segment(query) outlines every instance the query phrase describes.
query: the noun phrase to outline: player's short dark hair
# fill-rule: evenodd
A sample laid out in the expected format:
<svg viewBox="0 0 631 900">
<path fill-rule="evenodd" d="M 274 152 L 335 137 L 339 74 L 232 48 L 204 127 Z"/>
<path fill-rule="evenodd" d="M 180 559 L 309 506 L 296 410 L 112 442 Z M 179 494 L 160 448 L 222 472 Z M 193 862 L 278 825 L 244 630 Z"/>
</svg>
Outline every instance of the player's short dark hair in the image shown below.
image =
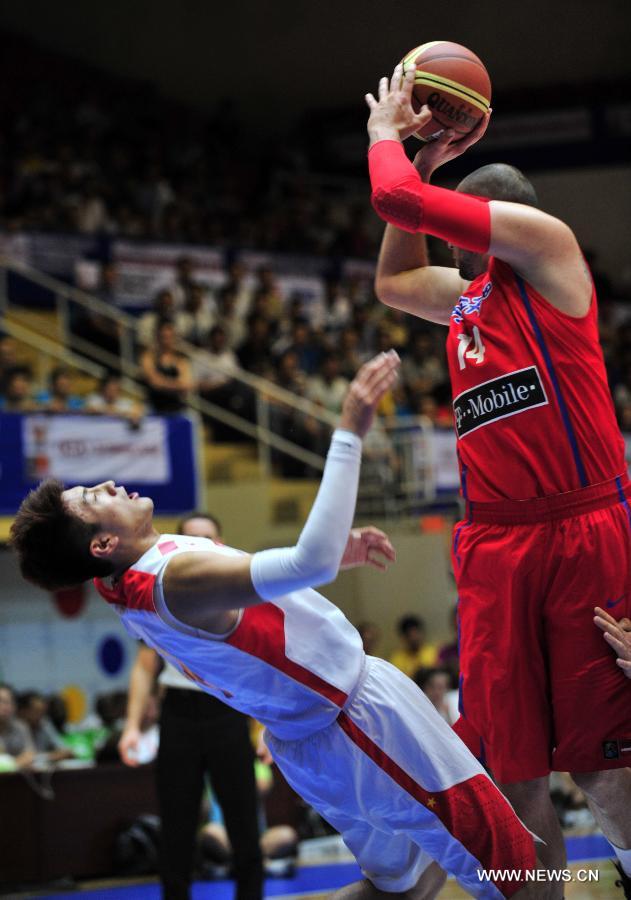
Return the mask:
<svg viewBox="0 0 631 900">
<path fill-rule="evenodd" d="M 219 535 L 221 535 L 222 531 L 221 523 L 218 518 L 208 512 L 200 511 L 193 511 L 180 520 L 178 527 L 178 533 L 182 535 L 185 524 L 190 520 L 199 518 L 207 520 L 215 526 Z"/>
<path fill-rule="evenodd" d="M 97 523 L 87 523 L 69 511 L 63 501 L 62 494 L 65 488 L 61 481 L 51 478 L 45 480 L 23 500 L 11 528 L 10 545 L 17 554 L 22 574 L 25 579 L 46 590 L 52 591 L 81 583 L 94 577 L 103 577 L 112 573 L 115 569 L 111 562 L 95 558 L 90 551 L 90 542 L 99 529 Z"/>
<path fill-rule="evenodd" d="M 414 628 L 424 631 L 426 626 L 424 621 L 421 617 L 411 614 L 409 614 L 402 617 L 397 624 L 397 630 L 400 635 L 404 635 Z"/>
<path fill-rule="evenodd" d="M 476 169 L 462 180 L 458 186 L 458 191 L 492 199 L 518 203 L 538 207 L 538 198 L 533 185 L 520 170 L 510 165 L 502 163 L 494 163 Z"/>
</svg>

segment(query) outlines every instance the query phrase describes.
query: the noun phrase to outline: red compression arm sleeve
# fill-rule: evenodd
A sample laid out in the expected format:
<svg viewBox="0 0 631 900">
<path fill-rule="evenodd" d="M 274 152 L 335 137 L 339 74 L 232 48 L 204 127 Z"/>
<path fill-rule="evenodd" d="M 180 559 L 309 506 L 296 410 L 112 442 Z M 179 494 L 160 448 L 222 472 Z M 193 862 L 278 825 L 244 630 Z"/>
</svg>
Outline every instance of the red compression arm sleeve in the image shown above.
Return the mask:
<svg viewBox="0 0 631 900">
<path fill-rule="evenodd" d="M 423 183 L 418 172 L 406 156 L 402 144 L 393 140 L 384 140 L 376 143 L 370 148 L 368 158 L 372 192 L 371 199 L 374 209 L 382 219 L 399 228 L 409 232 L 424 232 L 440 238 L 461 248 L 480 253 L 487 253 L 490 243 L 490 212 L 488 202 L 483 199 Z"/>
</svg>

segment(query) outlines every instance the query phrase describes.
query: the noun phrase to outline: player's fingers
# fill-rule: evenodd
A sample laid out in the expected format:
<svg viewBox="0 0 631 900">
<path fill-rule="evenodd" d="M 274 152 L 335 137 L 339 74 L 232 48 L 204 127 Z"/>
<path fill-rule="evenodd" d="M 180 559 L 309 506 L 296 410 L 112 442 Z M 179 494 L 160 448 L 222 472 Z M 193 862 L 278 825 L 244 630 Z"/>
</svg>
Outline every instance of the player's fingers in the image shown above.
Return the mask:
<svg viewBox="0 0 631 900">
<path fill-rule="evenodd" d="M 364 366 L 360 372 L 362 375 L 362 380 L 367 389 L 371 389 L 372 385 L 383 377 L 385 373 L 398 369 L 401 362 L 399 357 L 395 350 L 391 350 L 378 356 Z"/>
<path fill-rule="evenodd" d="M 631 676 L 631 660 L 619 659 L 616 660 L 618 666 Z"/>
<path fill-rule="evenodd" d="M 367 555 L 367 564 L 376 569 L 380 571 L 386 571 L 387 567 L 386 563 L 378 556 L 372 551 Z"/>
<path fill-rule="evenodd" d="M 370 360 L 362 366 L 355 377 L 353 383 L 356 389 L 360 391 L 369 391 L 375 379 L 378 379 L 382 373 L 398 366 L 401 362 L 394 350 L 387 353 L 382 353 Z"/>
<path fill-rule="evenodd" d="M 394 548 L 389 541 L 385 541 L 381 542 L 377 542 L 367 545 L 367 554 L 379 553 L 389 560 L 394 562 L 396 555 Z"/>
<path fill-rule="evenodd" d="M 389 538 L 388 535 L 372 526 L 365 529 L 362 535 L 362 539 L 369 545 L 383 547 L 393 551 L 393 547 Z"/>
<path fill-rule="evenodd" d="M 415 115 L 414 119 L 416 125 L 422 126 L 428 123 L 432 119 L 432 114 L 430 110 L 425 106 Z"/>
<path fill-rule="evenodd" d="M 395 66 L 390 83 L 390 90 L 392 93 L 397 92 L 401 89 L 401 85 L 403 72 L 403 67 L 401 63 L 400 63 Z"/>
<path fill-rule="evenodd" d="M 604 637 L 607 642 L 618 655 L 625 659 L 631 656 L 631 649 L 626 646 L 624 642 L 614 635 L 607 631 L 604 636 Z"/>
<path fill-rule="evenodd" d="M 403 79 L 401 85 L 401 90 L 407 97 L 411 97 L 415 81 L 416 69 L 416 65 L 406 67 Z"/>
<path fill-rule="evenodd" d="M 609 621 L 599 616 L 594 617 L 594 623 L 604 632 L 615 636 L 619 633 L 619 629 L 617 624 L 615 620 Z"/>
<path fill-rule="evenodd" d="M 463 151 L 467 149 L 482 138 L 488 127 L 490 120 L 490 114 L 488 111 L 482 118 L 479 124 L 470 132 L 465 136 L 456 142 L 459 148 Z"/>
<path fill-rule="evenodd" d="M 384 99 L 388 93 L 388 80 L 385 76 L 380 79 L 378 89 L 378 97 L 380 101 Z"/>
<path fill-rule="evenodd" d="M 367 93 L 364 98 L 368 106 L 371 110 L 376 108 L 378 104 L 372 93 Z"/>
<path fill-rule="evenodd" d="M 617 626 L 618 624 L 617 620 L 615 619 L 608 613 L 603 609 L 597 606 L 594 611 L 595 611 L 596 615 L 605 621 L 612 625 Z"/>
<path fill-rule="evenodd" d="M 390 367 L 379 371 L 374 375 L 366 389 L 368 403 L 375 404 L 394 384 L 398 377 L 398 368 Z"/>
<path fill-rule="evenodd" d="M 631 632 L 631 620 L 626 617 L 624 617 L 618 621 L 618 625 L 623 631 L 627 632 Z"/>
</svg>

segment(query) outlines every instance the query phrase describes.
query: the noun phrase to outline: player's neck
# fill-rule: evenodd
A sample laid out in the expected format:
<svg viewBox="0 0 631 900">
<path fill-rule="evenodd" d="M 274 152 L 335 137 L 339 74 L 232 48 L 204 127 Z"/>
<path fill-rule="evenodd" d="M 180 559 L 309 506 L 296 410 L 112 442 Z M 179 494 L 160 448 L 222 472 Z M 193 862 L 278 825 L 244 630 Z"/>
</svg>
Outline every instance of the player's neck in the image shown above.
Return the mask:
<svg viewBox="0 0 631 900">
<path fill-rule="evenodd" d="M 136 535 L 128 541 L 121 544 L 120 551 L 116 553 L 114 579 L 116 580 L 129 568 L 154 546 L 160 538 L 160 533 L 151 527 L 150 531 L 142 535 Z"/>
</svg>

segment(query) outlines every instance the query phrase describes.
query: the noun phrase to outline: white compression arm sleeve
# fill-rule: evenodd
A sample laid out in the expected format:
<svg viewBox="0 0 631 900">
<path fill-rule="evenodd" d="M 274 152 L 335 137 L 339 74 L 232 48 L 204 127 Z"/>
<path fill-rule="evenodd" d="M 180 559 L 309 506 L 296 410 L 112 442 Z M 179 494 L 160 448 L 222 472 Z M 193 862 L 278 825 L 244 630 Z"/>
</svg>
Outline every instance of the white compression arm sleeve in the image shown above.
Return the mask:
<svg viewBox="0 0 631 900">
<path fill-rule="evenodd" d="M 333 435 L 319 491 L 298 541 L 294 547 L 269 549 L 254 554 L 251 560 L 251 575 L 253 586 L 261 598 L 269 600 L 299 589 L 328 583 L 336 577 L 352 525 L 355 509 L 361 461 L 361 439 L 352 432 L 337 429 Z"/>
</svg>

